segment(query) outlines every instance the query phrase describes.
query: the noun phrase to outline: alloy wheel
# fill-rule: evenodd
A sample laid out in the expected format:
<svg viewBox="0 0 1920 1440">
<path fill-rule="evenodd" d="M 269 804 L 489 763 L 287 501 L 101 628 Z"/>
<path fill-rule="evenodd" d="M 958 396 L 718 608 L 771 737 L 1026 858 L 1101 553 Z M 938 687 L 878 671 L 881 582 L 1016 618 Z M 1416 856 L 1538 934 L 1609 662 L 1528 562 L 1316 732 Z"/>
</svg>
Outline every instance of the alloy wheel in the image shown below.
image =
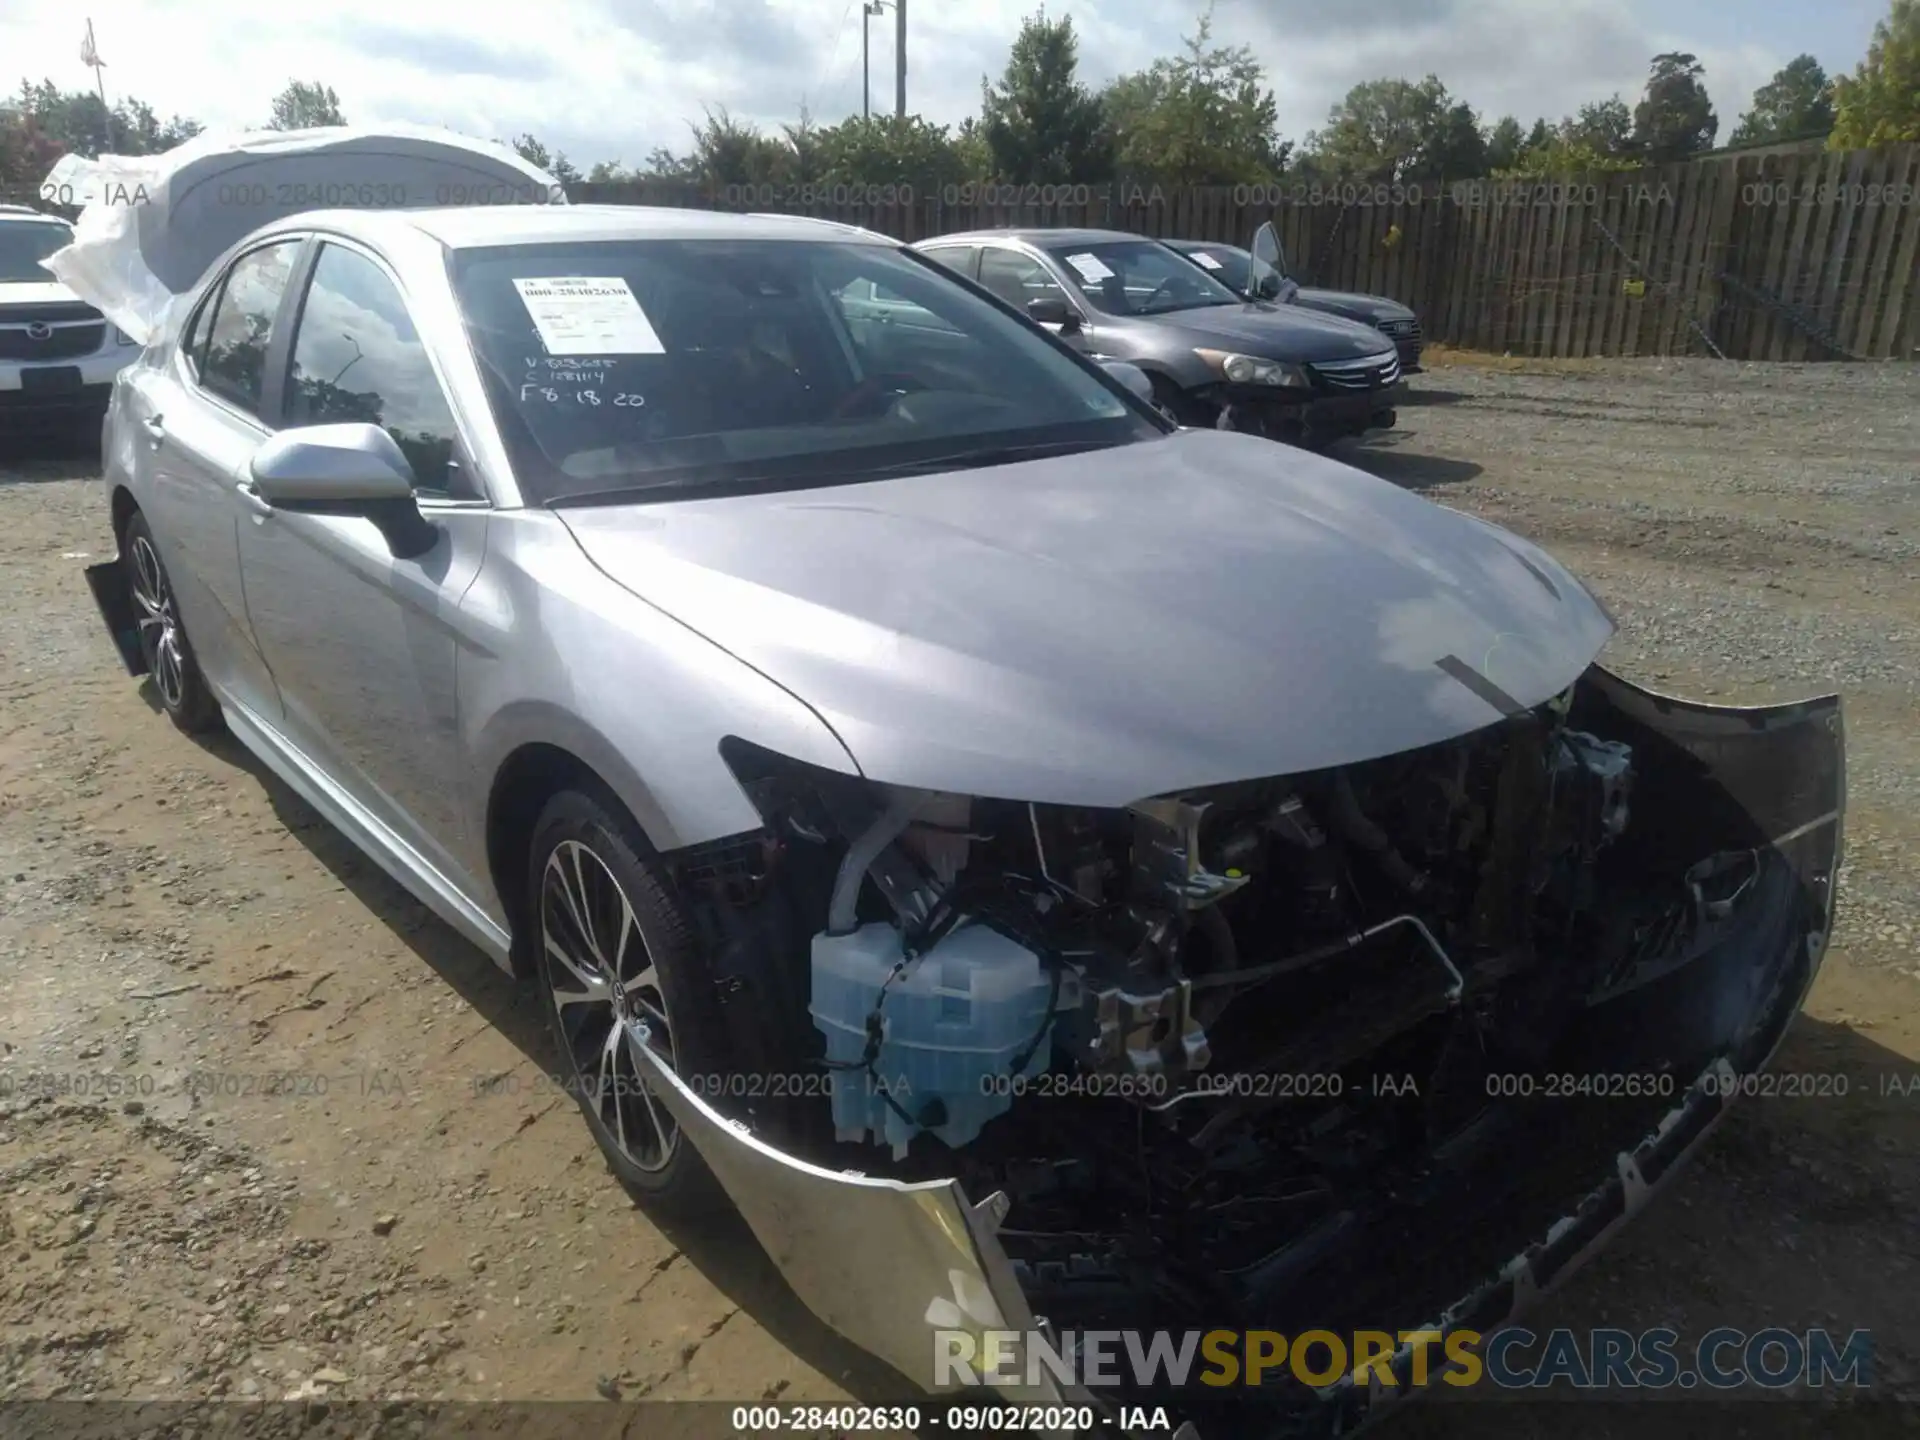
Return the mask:
<svg viewBox="0 0 1920 1440">
<path fill-rule="evenodd" d="M 139 610 L 138 625 L 142 648 L 160 697 L 170 710 L 179 710 L 185 699 L 185 669 L 182 637 L 174 597 L 154 547 L 145 534 L 134 537 L 130 550 L 134 571 L 133 596 Z"/>
<path fill-rule="evenodd" d="M 663 989 L 631 902 L 607 864 L 588 845 L 569 839 L 553 847 L 543 870 L 539 908 L 546 978 L 581 1092 L 623 1154 L 642 1171 L 662 1171 L 675 1154 L 679 1136 L 677 1124 L 651 1092 L 637 1047 L 647 1043 L 672 1064 L 672 1037 Z"/>
</svg>

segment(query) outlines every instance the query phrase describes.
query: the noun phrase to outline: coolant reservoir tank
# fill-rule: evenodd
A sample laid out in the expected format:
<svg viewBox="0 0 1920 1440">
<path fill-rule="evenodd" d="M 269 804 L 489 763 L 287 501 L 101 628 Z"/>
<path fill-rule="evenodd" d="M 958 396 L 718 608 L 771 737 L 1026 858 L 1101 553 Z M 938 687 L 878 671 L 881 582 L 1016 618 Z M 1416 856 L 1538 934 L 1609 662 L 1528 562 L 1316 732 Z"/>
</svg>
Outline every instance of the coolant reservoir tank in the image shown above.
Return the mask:
<svg viewBox="0 0 1920 1440">
<path fill-rule="evenodd" d="M 1036 953 L 983 924 L 962 925 L 888 981 L 902 957 L 901 933 L 889 924 L 874 921 L 847 935 L 817 934 L 812 945 L 811 1014 L 826 1040 L 836 1137 L 889 1144 L 898 1159 L 916 1134 L 929 1131 L 956 1149 L 975 1140 L 983 1124 L 1009 1108 L 1014 1067 L 1025 1077 L 1044 1072 L 1050 1060 L 1050 979 Z M 877 1006 L 883 1039 L 870 1069 L 856 1068 L 868 1047 L 869 1021 Z"/>
</svg>

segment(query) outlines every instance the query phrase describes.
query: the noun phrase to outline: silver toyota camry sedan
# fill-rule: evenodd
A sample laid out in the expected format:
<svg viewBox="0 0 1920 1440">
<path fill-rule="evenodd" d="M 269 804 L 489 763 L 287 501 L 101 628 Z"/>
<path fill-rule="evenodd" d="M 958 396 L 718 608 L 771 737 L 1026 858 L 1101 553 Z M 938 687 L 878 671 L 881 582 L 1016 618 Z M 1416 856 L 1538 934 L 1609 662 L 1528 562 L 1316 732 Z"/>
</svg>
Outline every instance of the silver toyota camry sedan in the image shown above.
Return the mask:
<svg viewBox="0 0 1920 1440">
<path fill-rule="evenodd" d="M 183 729 L 225 728 L 437 913 L 518 977 L 552 1023 L 554 1059 L 615 1175 L 653 1208 L 697 1212 L 728 1196 L 803 1298 L 829 1323 L 931 1390 L 997 1382 L 1019 1396 L 1099 1407 L 1160 1395 L 1206 1435 L 1274 1433 L 1307 1408 L 1324 1436 L 1364 1420 L 1381 1377 L 1210 1390 L 1082 1373 L 1071 1337 L 1095 1330 L 1492 1330 L 1640 1210 L 1772 1052 L 1819 965 L 1833 920 L 1845 775 L 1837 699 L 1732 709 L 1646 692 L 1597 664 L 1614 625 L 1582 583 L 1535 545 L 1340 464 L 1239 434 L 1186 430 L 987 292 L 883 237 L 818 221 L 631 208 L 539 206 L 293 214 L 248 234 L 182 293 L 113 394 L 104 468 L 120 562 L 89 576 L 125 659 Z M 990 1329 L 1020 1337 L 993 1376 L 968 1347 Z"/>
</svg>

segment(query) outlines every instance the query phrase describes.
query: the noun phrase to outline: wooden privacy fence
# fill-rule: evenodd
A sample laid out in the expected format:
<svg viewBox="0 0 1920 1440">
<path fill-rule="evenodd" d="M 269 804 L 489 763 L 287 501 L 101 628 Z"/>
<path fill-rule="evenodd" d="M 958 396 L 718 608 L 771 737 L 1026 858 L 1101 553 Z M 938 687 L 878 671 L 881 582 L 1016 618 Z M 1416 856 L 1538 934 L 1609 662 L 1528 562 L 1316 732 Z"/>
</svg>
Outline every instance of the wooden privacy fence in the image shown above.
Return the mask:
<svg viewBox="0 0 1920 1440">
<path fill-rule="evenodd" d="M 1142 184 L 756 184 L 707 186 L 654 181 L 570 185 L 573 200 L 805 214 L 855 224 L 908 240 L 961 230 L 1016 226 L 1088 226 L 1245 245 L 1262 221 L 1275 221 L 1295 276 L 1307 284 L 1385 294 L 1415 307 L 1430 343 L 1543 357 L 1699 354 L 1751 360 L 1920 359 L 1920 143 L 1865 151 L 1727 156 L 1626 173 L 1551 180 L 1320 186 L 1291 182 L 1229 187 L 1166 188 Z M 30 187 L 0 199 L 33 202 Z"/>
<path fill-rule="evenodd" d="M 578 201 L 675 205 L 804 214 L 855 224 L 910 241 L 952 231 L 1010 226 L 1088 226 L 1245 245 L 1260 222 L 1274 220 L 1297 278 L 1314 285 L 1384 294 L 1415 307 L 1430 343 L 1540 357 L 1700 354 L 1752 360 L 1920 359 L 1920 144 L 1867 151 L 1731 156 L 1578 179 L 1314 187 L 1292 182 L 1232 187 L 1168 188 L 1122 182 L 1097 185 L 747 185 L 704 187 L 653 182 L 571 186 Z"/>
</svg>

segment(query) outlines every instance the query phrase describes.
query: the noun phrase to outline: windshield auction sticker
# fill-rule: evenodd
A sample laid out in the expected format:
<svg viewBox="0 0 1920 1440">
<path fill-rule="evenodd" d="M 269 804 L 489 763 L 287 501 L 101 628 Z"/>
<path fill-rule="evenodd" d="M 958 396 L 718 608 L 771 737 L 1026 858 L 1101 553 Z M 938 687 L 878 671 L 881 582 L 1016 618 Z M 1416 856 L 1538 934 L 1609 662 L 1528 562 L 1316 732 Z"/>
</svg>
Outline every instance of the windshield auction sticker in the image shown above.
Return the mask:
<svg viewBox="0 0 1920 1440">
<path fill-rule="evenodd" d="M 515 278 L 514 283 L 549 355 L 664 354 L 664 345 L 623 277 L 555 277 L 527 279 Z"/>
<path fill-rule="evenodd" d="M 1190 258 L 1203 267 L 1209 270 L 1218 271 L 1223 268 L 1220 261 L 1206 252 L 1193 252 Z"/>
<path fill-rule="evenodd" d="M 1067 260 L 1088 284 L 1096 284 L 1112 276 L 1115 272 L 1107 266 L 1097 257 L 1090 253 L 1081 253 L 1068 256 Z"/>
</svg>

